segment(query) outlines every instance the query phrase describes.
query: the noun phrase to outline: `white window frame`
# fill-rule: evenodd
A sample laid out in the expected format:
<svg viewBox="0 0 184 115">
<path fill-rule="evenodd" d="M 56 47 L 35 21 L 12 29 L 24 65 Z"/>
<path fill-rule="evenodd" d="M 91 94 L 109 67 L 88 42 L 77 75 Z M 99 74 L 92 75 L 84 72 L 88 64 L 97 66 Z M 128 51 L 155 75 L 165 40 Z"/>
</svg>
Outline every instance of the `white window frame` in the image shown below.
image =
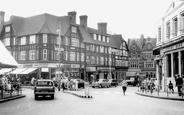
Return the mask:
<svg viewBox="0 0 184 115">
<path fill-rule="evenodd" d="M 85 57 L 84 53 L 81 53 L 81 61 L 84 62 L 84 55 Z"/>
<path fill-rule="evenodd" d="M 35 60 L 36 55 L 34 54 L 36 54 L 35 51 L 36 50 L 29 50 L 29 60 Z"/>
<path fill-rule="evenodd" d="M 43 49 L 43 60 L 47 60 L 47 49 Z"/>
<path fill-rule="evenodd" d="M 78 47 L 79 47 L 79 39 L 75 38 L 71 38 L 71 46 Z"/>
<path fill-rule="evenodd" d="M 10 26 L 6 26 L 5 28 L 5 32 L 10 32 Z"/>
<path fill-rule="evenodd" d="M 71 28 L 71 32 L 73 33 L 77 33 L 77 27 L 73 26 Z"/>
<path fill-rule="evenodd" d="M 26 37 L 24 36 L 25 37 L 21 37 L 20 40 L 20 45 L 26 45 Z"/>
<path fill-rule="evenodd" d="M 26 51 L 20 51 L 20 55 L 19 59 L 22 60 L 26 60 Z"/>
<path fill-rule="evenodd" d="M 48 41 L 47 34 L 43 34 L 43 43 L 47 43 L 48 42 L 47 39 Z"/>
<path fill-rule="evenodd" d="M 109 37 L 107 37 L 107 43 L 109 43 Z"/>
<path fill-rule="evenodd" d="M 70 52 L 70 61 L 75 61 L 75 52 Z"/>
<path fill-rule="evenodd" d="M 69 45 L 68 38 L 69 37 L 65 37 L 65 45 L 68 46 Z"/>
<path fill-rule="evenodd" d="M 98 35 L 98 41 L 101 41 L 101 35 Z"/>
<path fill-rule="evenodd" d="M 29 40 L 29 44 L 35 44 L 36 42 L 36 36 L 35 35 L 31 35 Z"/>
<path fill-rule="evenodd" d="M 6 38 L 4 38 L 4 42 L 3 40 L 4 43 L 4 46 L 10 46 L 10 37 Z"/>
<path fill-rule="evenodd" d="M 80 55 L 78 51 L 77 54 L 77 61 L 80 61 Z"/>
<path fill-rule="evenodd" d="M 97 35 L 95 34 L 93 34 L 93 39 L 96 40 L 97 40 Z"/>
</svg>

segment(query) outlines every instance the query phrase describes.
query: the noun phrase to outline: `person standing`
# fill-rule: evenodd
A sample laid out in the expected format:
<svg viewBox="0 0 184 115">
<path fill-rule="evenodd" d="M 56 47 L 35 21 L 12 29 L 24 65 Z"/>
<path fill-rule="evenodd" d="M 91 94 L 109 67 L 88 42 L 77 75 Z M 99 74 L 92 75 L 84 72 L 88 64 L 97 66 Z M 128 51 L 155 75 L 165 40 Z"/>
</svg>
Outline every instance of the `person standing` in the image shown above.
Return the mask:
<svg viewBox="0 0 184 115">
<path fill-rule="evenodd" d="M 127 91 L 127 86 L 128 84 L 125 79 L 121 82 L 122 84 L 123 93 L 125 96 L 126 89 Z"/>
<path fill-rule="evenodd" d="M 168 87 L 169 88 L 169 92 L 172 92 L 174 94 L 173 84 L 170 80 L 169 82 Z"/>
<path fill-rule="evenodd" d="M 176 85 L 178 88 L 178 95 L 181 96 L 182 95 L 182 91 L 181 91 L 183 84 L 183 80 L 180 76 L 180 75 L 176 76 L 175 77 Z"/>
</svg>

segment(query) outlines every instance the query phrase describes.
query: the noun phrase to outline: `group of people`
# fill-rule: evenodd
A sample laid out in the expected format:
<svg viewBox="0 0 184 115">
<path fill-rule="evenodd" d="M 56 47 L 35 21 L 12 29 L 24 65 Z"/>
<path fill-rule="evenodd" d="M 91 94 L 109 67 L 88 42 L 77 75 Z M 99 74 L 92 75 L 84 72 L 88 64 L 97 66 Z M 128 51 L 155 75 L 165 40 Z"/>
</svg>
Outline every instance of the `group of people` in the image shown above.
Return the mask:
<svg viewBox="0 0 184 115">
<path fill-rule="evenodd" d="M 146 78 L 141 81 L 139 81 L 138 87 L 140 91 L 144 92 L 145 91 L 151 91 L 152 94 L 153 90 L 157 90 L 157 87 L 155 86 L 159 85 L 157 83 L 157 79 Z"/>
</svg>

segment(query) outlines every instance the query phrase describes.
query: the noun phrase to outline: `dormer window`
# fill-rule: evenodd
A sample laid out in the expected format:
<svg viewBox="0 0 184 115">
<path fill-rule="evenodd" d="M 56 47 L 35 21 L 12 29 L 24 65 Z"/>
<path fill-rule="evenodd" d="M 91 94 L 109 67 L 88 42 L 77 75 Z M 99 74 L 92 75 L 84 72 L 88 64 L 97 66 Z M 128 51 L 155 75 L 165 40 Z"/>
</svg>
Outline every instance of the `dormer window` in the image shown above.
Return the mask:
<svg viewBox="0 0 184 115">
<path fill-rule="evenodd" d="M 107 41 L 109 44 L 109 37 L 107 37 Z"/>
<path fill-rule="evenodd" d="M 105 36 L 103 36 L 103 42 L 107 41 L 105 40 Z"/>
<path fill-rule="evenodd" d="M 6 26 L 8 27 L 5 27 L 5 32 L 10 32 L 10 26 Z"/>
<path fill-rule="evenodd" d="M 93 39 L 96 40 L 97 40 L 97 35 L 95 34 L 93 34 Z"/>
<path fill-rule="evenodd" d="M 101 41 L 101 35 L 98 35 L 98 40 Z"/>
<path fill-rule="evenodd" d="M 71 28 L 72 33 L 77 33 L 77 28 L 73 26 Z"/>
</svg>

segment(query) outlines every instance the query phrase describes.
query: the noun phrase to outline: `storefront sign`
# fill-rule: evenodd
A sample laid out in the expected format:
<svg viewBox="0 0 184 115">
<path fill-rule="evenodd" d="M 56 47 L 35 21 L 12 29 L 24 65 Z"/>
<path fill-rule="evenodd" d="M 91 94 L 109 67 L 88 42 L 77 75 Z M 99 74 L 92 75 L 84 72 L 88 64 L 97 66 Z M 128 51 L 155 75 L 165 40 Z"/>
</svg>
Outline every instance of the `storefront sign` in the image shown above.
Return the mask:
<svg viewBox="0 0 184 115">
<path fill-rule="evenodd" d="M 165 48 L 165 51 L 175 50 L 176 49 L 184 47 L 184 42 L 178 44 Z"/>
<path fill-rule="evenodd" d="M 86 71 L 96 71 L 96 67 L 86 67 Z"/>
</svg>

